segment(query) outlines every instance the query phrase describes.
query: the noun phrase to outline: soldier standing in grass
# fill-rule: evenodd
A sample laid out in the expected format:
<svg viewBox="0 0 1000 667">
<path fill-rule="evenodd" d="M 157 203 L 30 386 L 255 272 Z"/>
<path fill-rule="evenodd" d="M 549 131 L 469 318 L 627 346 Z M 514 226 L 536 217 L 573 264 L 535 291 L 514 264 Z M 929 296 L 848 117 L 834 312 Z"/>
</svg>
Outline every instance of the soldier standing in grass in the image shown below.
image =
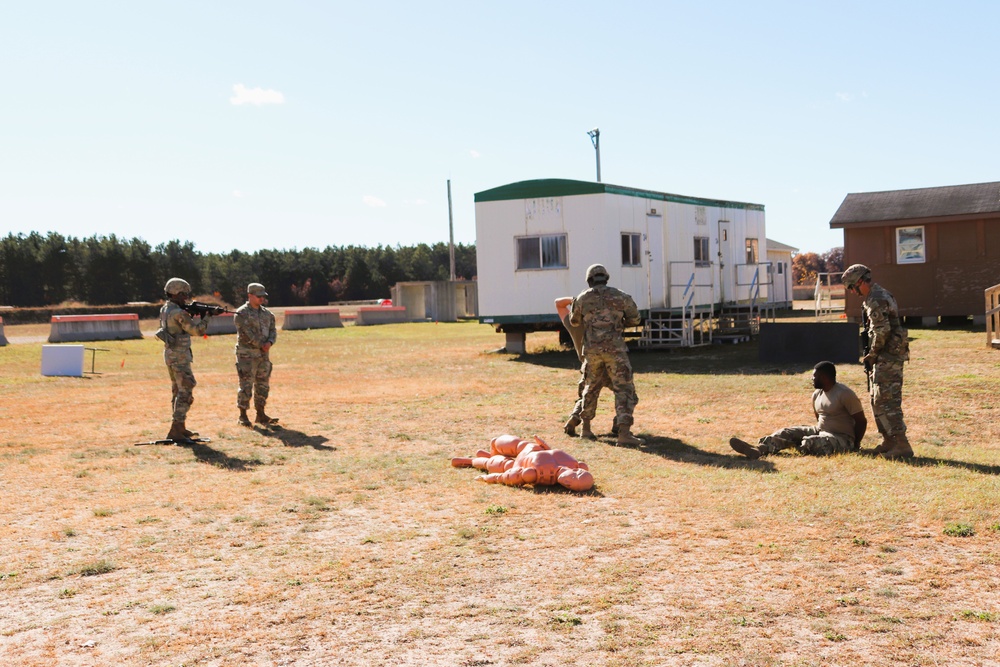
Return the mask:
<svg viewBox="0 0 1000 667">
<path fill-rule="evenodd" d="M 238 422 L 241 426 L 252 427 L 247 414 L 252 396 L 256 412 L 255 422 L 264 425 L 276 423 L 279 419 L 266 416 L 265 407 L 269 392 L 269 380 L 273 366 L 269 359 L 269 351 L 277 337 L 274 314 L 264 307 L 268 294 L 261 283 L 250 283 L 247 288 L 247 302 L 237 309 L 234 319 L 237 330 L 236 365 L 239 381 L 237 404 L 240 414 Z"/>
<path fill-rule="evenodd" d="M 782 428 L 768 436 L 760 438 L 757 447 L 737 438 L 730 439 L 730 446 L 736 451 L 752 459 L 757 459 L 787 448 L 795 448 L 803 454 L 825 456 L 857 450 L 867 429 L 867 422 L 862 405 L 855 392 L 848 387 L 836 381 L 836 367 L 828 360 L 815 365 L 812 378 L 815 391 L 812 396 L 813 411 L 818 424 Z"/>
<path fill-rule="evenodd" d="M 630 295 L 607 285 L 609 274 L 603 265 L 595 264 L 588 268 L 586 277 L 589 288 L 575 297 L 570 310 L 570 325 L 585 327 L 582 349 L 584 360 L 584 387 L 582 399 L 583 405 L 579 418 L 585 425 L 595 417 L 598 397 L 605 377 L 609 378 L 615 396 L 616 424 L 618 428 L 617 442 L 621 445 L 639 446 L 644 442 L 632 435 L 633 412 L 638 399 L 634 387 L 632 370 L 623 336 L 624 327 L 638 326 L 641 321 L 636 303 Z M 574 416 L 567 425 L 567 430 L 576 418 Z"/>
<path fill-rule="evenodd" d="M 191 316 L 184 308 L 191 295 L 191 286 L 187 281 L 175 277 L 167 281 L 164 289 L 167 300 L 160 312 L 160 328 L 156 333 L 157 338 L 164 342 L 164 359 L 171 379 L 172 399 L 172 425 L 166 438 L 184 443 L 197 434 L 186 429 L 186 416 L 193 401 L 193 390 L 196 384 L 191 365 L 193 358 L 191 347 L 191 335 L 201 336 L 205 334 L 208 324 L 207 315 L 195 326 Z"/>
<path fill-rule="evenodd" d="M 590 420 L 583 420 L 581 416 L 583 409 L 583 391 L 586 385 L 587 371 L 586 361 L 582 352 L 582 341 L 584 330 L 582 325 L 574 327 L 569 322 L 570 312 L 574 297 L 561 297 L 555 301 L 558 314 L 573 342 L 575 350 L 581 363 L 580 378 L 578 384 L 578 395 L 569 419 L 564 426 L 564 431 L 568 436 L 577 437 L 576 427 L 582 425 L 581 437 L 594 441 L 596 437 L 592 430 Z M 593 386 L 593 391 L 599 396 L 601 389 L 611 386 L 611 381 L 606 372 L 604 376 Z M 612 424 L 612 434 L 617 436 L 618 432 L 617 424 Z"/>
<path fill-rule="evenodd" d="M 883 439 L 882 443 L 873 449 L 862 452 L 890 459 L 909 458 L 913 456 L 913 451 L 907 438 L 901 403 L 903 378 L 903 363 L 909 359 L 908 333 L 901 323 L 896 300 L 884 287 L 872 282 L 870 269 L 866 265 L 856 264 L 849 267 L 843 274 L 842 279 L 846 289 L 854 292 L 863 298 L 863 318 L 868 344 L 863 362 L 868 373 L 871 404 L 877 427 Z"/>
</svg>

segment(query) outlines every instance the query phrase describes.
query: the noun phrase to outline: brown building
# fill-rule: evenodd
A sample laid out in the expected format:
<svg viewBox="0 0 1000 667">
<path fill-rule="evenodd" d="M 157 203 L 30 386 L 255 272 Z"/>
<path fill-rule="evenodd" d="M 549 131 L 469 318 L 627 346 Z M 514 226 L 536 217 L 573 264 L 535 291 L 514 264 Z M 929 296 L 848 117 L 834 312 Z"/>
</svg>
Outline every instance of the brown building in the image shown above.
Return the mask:
<svg viewBox="0 0 1000 667">
<path fill-rule="evenodd" d="M 936 323 L 938 317 L 958 317 L 975 316 L 977 321 L 984 320 L 984 289 L 1000 283 L 1000 182 L 891 191 L 848 194 L 830 222 L 830 227 L 844 229 L 844 265 L 860 263 L 872 268 L 874 281 L 884 286 L 896 297 L 901 315 L 921 318 L 924 324 Z M 860 300 L 852 296 L 847 301 L 847 314 L 853 318 L 860 318 Z"/>
</svg>

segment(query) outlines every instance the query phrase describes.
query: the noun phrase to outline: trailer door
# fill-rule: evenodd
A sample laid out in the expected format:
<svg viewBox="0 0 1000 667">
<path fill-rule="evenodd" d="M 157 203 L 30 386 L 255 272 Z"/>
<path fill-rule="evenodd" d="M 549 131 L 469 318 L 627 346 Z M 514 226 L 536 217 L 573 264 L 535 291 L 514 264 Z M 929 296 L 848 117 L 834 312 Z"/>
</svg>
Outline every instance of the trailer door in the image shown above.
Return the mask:
<svg viewBox="0 0 1000 667">
<path fill-rule="evenodd" d="M 654 214 L 646 214 L 646 228 L 644 254 L 648 290 L 649 308 L 665 308 L 665 300 L 667 273 L 668 268 L 665 259 L 666 254 L 663 243 L 663 216 Z"/>
<path fill-rule="evenodd" d="M 718 260 L 720 276 L 720 302 L 724 303 L 728 300 L 735 300 L 735 295 L 733 275 L 734 268 L 732 264 L 731 237 L 731 222 L 724 220 L 718 220 Z"/>
</svg>

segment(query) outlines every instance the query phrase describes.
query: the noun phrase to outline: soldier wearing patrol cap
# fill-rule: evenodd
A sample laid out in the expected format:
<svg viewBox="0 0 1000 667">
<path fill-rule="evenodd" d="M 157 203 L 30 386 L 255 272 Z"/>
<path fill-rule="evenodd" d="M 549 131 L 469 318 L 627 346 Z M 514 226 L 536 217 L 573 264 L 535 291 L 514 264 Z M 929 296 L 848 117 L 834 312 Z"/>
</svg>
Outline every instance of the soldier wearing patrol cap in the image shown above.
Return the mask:
<svg viewBox="0 0 1000 667">
<path fill-rule="evenodd" d="M 884 441 L 876 448 L 862 451 L 889 459 L 909 458 L 913 456 L 913 451 L 906 435 L 906 426 L 901 405 L 903 377 L 903 363 L 909 359 L 908 332 L 902 325 L 896 300 L 886 289 L 872 281 L 870 268 L 861 264 L 854 264 L 843 273 L 842 280 L 846 289 L 859 295 L 863 300 L 863 322 L 868 343 L 863 361 L 869 376 L 869 385 L 872 408 L 877 427 Z"/>
<path fill-rule="evenodd" d="M 191 295 L 191 285 L 185 280 L 175 277 L 166 282 L 164 289 L 167 300 L 160 310 L 160 328 L 156 333 L 157 338 L 164 342 L 164 359 L 171 379 L 172 399 L 172 425 L 166 438 L 178 442 L 185 442 L 197 434 L 186 429 L 186 416 L 193 401 L 193 390 L 196 384 L 191 365 L 193 358 L 191 347 L 191 336 L 200 336 L 205 334 L 208 324 L 207 316 L 203 317 L 199 323 L 195 325 L 190 314 L 183 308 Z"/>
<path fill-rule="evenodd" d="M 237 309 L 234 319 L 237 330 L 236 365 L 239 381 L 239 390 L 237 396 L 237 405 L 240 415 L 238 421 L 241 426 L 252 427 L 247 414 L 252 396 L 256 412 L 255 422 L 264 426 L 276 423 L 279 419 L 268 416 L 264 410 L 269 393 L 272 364 L 269 358 L 269 350 L 276 340 L 275 315 L 264 306 L 268 295 L 263 285 L 255 282 L 247 286 L 247 302 Z"/>
<path fill-rule="evenodd" d="M 588 268 L 586 277 L 589 287 L 575 298 L 570 309 L 570 323 L 574 326 L 584 325 L 584 335 L 582 349 L 585 367 L 585 384 L 582 397 L 583 405 L 580 417 L 586 425 L 595 416 L 598 396 L 605 377 L 609 377 L 615 397 L 616 423 L 618 430 L 618 444 L 637 446 L 644 442 L 632 435 L 633 413 L 637 400 L 634 387 L 632 370 L 623 336 L 624 328 L 639 325 L 641 321 L 636 303 L 631 296 L 618 289 L 608 286 L 609 275 L 604 265 L 594 264 Z"/>
</svg>

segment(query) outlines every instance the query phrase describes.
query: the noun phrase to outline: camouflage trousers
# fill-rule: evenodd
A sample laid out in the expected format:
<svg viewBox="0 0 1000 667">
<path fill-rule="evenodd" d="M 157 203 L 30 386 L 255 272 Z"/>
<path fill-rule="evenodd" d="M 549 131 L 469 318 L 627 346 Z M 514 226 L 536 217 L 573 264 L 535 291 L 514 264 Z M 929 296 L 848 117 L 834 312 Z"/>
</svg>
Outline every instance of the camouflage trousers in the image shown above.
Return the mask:
<svg viewBox="0 0 1000 667">
<path fill-rule="evenodd" d="M 237 352 L 236 367 L 239 380 L 239 389 L 237 397 L 237 405 L 239 409 L 245 410 L 249 408 L 251 397 L 253 397 L 255 408 L 262 411 L 265 407 L 269 392 L 269 380 L 273 366 L 266 354 L 258 353 L 243 353 Z"/>
<path fill-rule="evenodd" d="M 883 355 L 877 359 L 872 369 L 871 386 L 871 405 L 879 433 L 885 436 L 889 436 L 905 434 L 906 430 L 901 403 L 902 397 L 903 373 L 903 361 L 891 358 L 887 358 Z"/>
<path fill-rule="evenodd" d="M 197 384 L 191 367 L 193 356 L 190 349 L 178 349 L 164 348 L 164 358 L 171 381 L 172 403 L 172 420 L 177 421 L 184 421 L 193 401 L 193 389 Z"/>
<path fill-rule="evenodd" d="M 590 420 L 595 417 L 600 390 L 609 384 L 614 392 L 615 398 L 616 424 L 620 426 L 631 426 L 633 422 L 633 412 L 638 400 L 633 381 L 633 375 L 627 352 L 623 351 L 600 352 L 596 351 L 587 351 L 582 369 L 584 385 L 581 398 L 582 406 L 580 414 L 581 419 Z"/>
<path fill-rule="evenodd" d="M 581 367 L 581 372 L 580 379 L 578 383 L 578 397 L 570 416 L 580 418 L 584 409 L 583 395 L 586 385 L 587 363 L 585 358 Z M 593 391 L 598 398 L 602 389 L 611 386 L 611 380 L 605 372 L 605 375 L 597 380 L 594 386 Z"/>
<path fill-rule="evenodd" d="M 833 454 L 851 452 L 854 448 L 854 438 L 822 431 L 813 426 L 795 426 L 783 428 L 769 435 L 759 439 L 759 449 L 762 454 L 772 454 L 783 449 L 795 448 L 803 454 L 819 456 L 828 456 Z"/>
</svg>

